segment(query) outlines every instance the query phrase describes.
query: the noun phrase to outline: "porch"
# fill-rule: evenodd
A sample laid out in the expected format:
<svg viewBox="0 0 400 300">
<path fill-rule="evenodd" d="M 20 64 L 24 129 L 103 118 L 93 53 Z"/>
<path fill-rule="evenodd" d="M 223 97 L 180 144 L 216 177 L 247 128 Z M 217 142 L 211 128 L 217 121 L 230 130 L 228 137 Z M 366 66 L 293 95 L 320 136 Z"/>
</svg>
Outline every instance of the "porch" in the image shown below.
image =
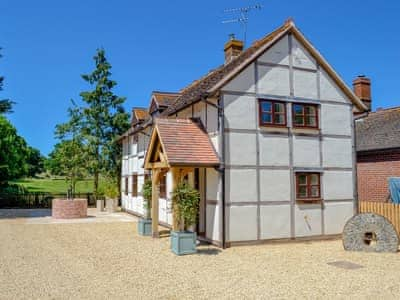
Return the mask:
<svg viewBox="0 0 400 300">
<path fill-rule="evenodd" d="M 158 227 L 159 223 L 159 211 L 160 181 L 167 173 L 171 173 L 172 183 L 172 192 L 180 182 L 185 181 L 200 192 L 200 198 L 199 219 L 196 231 L 201 234 L 205 229 L 206 225 L 205 212 L 205 207 L 206 196 L 202 185 L 206 184 L 204 180 L 200 180 L 201 174 L 205 174 L 206 168 L 216 168 L 219 164 L 219 159 L 207 134 L 204 130 L 199 120 L 189 119 L 157 119 L 155 126 L 152 132 L 148 150 L 146 154 L 144 168 L 151 171 L 152 176 L 152 202 L 151 206 L 152 228 L 152 236 L 157 239 L 160 235 Z M 177 216 L 176 206 L 172 200 L 172 231 L 184 230 L 179 225 L 180 221 Z"/>
</svg>

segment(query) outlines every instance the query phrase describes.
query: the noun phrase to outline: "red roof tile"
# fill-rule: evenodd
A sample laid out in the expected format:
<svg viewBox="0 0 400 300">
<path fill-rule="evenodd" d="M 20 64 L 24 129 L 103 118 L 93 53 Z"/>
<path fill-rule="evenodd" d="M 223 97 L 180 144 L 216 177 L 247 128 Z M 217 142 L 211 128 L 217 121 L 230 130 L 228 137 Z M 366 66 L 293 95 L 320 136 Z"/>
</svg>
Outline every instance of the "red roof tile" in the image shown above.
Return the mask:
<svg viewBox="0 0 400 300">
<path fill-rule="evenodd" d="M 156 119 L 156 128 L 169 164 L 170 166 L 177 165 L 198 166 L 202 165 L 215 166 L 219 164 L 219 159 L 210 140 L 208 135 L 199 123 L 191 119 Z"/>
</svg>

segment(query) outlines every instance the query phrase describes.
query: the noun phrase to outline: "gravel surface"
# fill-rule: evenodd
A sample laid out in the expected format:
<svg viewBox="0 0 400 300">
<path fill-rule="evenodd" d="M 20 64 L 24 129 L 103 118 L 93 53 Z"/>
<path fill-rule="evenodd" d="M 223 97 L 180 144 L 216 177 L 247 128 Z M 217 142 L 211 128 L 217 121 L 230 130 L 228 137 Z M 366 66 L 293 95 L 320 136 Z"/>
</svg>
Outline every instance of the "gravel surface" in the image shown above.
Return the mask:
<svg viewBox="0 0 400 300">
<path fill-rule="evenodd" d="M 168 238 L 154 239 L 136 235 L 136 223 L 41 224 L 29 224 L 0 222 L 0 299 L 15 299 L 143 299 L 258 298 L 398 298 L 400 293 L 400 254 L 345 252 L 340 241 L 331 241 L 234 247 L 223 251 L 209 246 L 201 246 L 197 255 L 178 257 L 170 252 Z M 362 268 L 341 268 L 351 263 L 363 266 Z"/>
</svg>

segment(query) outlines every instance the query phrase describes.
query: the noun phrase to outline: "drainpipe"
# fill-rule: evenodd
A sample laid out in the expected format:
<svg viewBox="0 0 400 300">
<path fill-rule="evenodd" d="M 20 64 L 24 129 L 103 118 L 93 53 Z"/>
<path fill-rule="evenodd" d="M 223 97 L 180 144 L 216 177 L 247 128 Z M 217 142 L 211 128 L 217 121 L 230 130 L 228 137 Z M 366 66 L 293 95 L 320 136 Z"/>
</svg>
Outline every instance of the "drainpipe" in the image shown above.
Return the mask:
<svg viewBox="0 0 400 300">
<path fill-rule="evenodd" d="M 224 113 L 223 98 L 220 93 L 218 96 L 218 113 L 220 125 L 221 139 L 221 162 L 220 166 L 219 171 L 221 175 L 222 185 L 221 189 L 222 203 L 222 248 L 226 250 L 226 218 L 225 195 L 225 136 L 224 132 L 225 128 L 224 119 Z"/>
</svg>

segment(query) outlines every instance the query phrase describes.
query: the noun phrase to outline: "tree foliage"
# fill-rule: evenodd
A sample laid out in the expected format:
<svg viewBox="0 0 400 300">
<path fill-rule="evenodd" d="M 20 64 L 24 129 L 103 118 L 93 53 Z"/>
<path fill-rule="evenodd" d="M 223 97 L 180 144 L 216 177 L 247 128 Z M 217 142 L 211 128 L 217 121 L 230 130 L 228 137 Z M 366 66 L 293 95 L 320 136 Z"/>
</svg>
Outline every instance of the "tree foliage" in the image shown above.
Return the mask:
<svg viewBox="0 0 400 300">
<path fill-rule="evenodd" d="M 82 110 L 83 123 L 82 132 L 87 148 L 88 154 L 87 159 L 88 167 L 94 178 L 94 194 L 98 193 L 99 174 L 103 173 L 107 176 L 117 177 L 119 183 L 119 178 L 121 163 L 121 147 L 114 142 L 116 137 L 126 131 L 129 127 L 129 116 L 125 111 L 122 105 L 126 98 L 117 96 L 113 93 L 113 89 L 117 84 L 115 81 L 110 79 L 112 67 L 106 58 L 104 49 L 98 49 L 94 57 L 95 65 L 95 70 L 89 74 L 82 75 L 82 78 L 94 88 L 90 91 L 85 91 L 80 94 L 85 105 Z"/>
<path fill-rule="evenodd" d="M 1 99 L 0 102 L 0 114 L 8 113 L 12 112 L 12 105 L 15 103 L 8 99 Z M 2 91 L 3 90 L 4 78 L 3 76 L 0 76 L 0 91 Z M 1 53 L 0 55 L 0 59 L 2 57 Z M 1 47 L 0 49 L 1 51 Z"/>
<path fill-rule="evenodd" d="M 91 86 L 92 90 L 81 92 L 82 106 L 78 107 L 72 100 L 73 106 L 68 110 L 69 120 L 65 123 L 56 126 L 56 137 L 62 141 L 57 144 L 47 163 L 49 170 L 54 174 L 64 174 L 72 182 L 84 174 L 83 169 L 94 178 L 94 192 L 96 196 L 99 192 L 99 175 L 105 176 L 119 191 L 120 174 L 122 151 L 115 139 L 129 128 L 129 116 L 122 106 L 125 101 L 124 97 L 115 96 L 113 90 L 117 83 L 111 79 L 111 64 L 107 61 L 104 49 L 99 49 L 94 57 L 95 67 L 93 73 L 82 75 L 82 78 Z"/>
<path fill-rule="evenodd" d="M 62 142 L 55 145 L 54 150 L 49 154 L 49 158 L 47 162 L 47 167 L 50 172 L 55 175 L 61 175 L 65 177 L 73 193 L 75 193 L 75 188 L 77 181 L 84 179 L 87 173 L 86 168 L 87 164 L 86 159 L 86 149 L 81 132 L 82 130 L 82 114 L 80 109 L 72 99 L 71 101 L 72 105 L 68 110 L 69 120 L 65 123 L 60 124 L 56 126 L 55 136 Z"/>
<path fill-rule="evenodd" d="M 15 127 L 11 124 L 9 120 L 3 116 L 0 116 L 0 183 L 4 183 L 9 180 L 28 176 L 32 176 L 43 171 L 43 157 L 38 150 L 27 145 L 27 144 L 23 137 L 19 136 Z"/>
</svg>

